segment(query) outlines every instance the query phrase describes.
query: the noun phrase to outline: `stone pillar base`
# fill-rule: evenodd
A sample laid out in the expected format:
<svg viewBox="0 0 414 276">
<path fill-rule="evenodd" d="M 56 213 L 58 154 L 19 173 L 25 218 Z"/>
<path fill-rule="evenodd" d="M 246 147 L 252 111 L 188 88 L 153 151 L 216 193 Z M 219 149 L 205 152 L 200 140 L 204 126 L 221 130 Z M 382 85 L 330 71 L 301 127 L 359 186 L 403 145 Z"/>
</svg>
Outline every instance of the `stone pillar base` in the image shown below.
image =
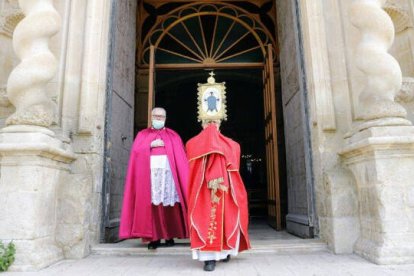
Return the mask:
<svg viewBox="0 0 414 276">
<path fill-rule="evenodd" d="M 399 236 L 391 237 L 389 236 L 384 239 L 385 241 L 384 243 L 380 242 L 374 242 L 368 239 L 360 238 L 355 245 L 354 252 L 359 255 L 374 263 L 382 265 L 401 264 L 414 264 L 414 244 L 412 241 L 414 237 L 410 237 L 411 241 L 405 242 L 403 236 L 397 237 Z"/>
<path fill-rule="evenodd" d="M 0 220 L 1 224 L 0 231 L 0 239 L 6 242 L 12 240 L 16 245 L 16 260 L 9 270 L 24 271 L 38 270 L 63 258 L 62 250 L 55 243 L 57 188 L 63 175 L 69 172 L 69 163 L 74 160 L 74 156 L 68 147 L 55 137 L 53 132 L 45 128 L 32 126 L 11 126 L 0 130 Z"/>
<path fill-rule="evenodd" d="M 54 239 L 50 237 L 43 238 L 36 238 L 31 240 L 27 239 L 21 240 L 13 240 L 13 242 L 16 246 L 16 259 L 12 266 L 9 269 L 9 271 L 37 271 L 50 265 L 58 261 L 63 259 L 62 249 L 56 246 Z"/>
<path fill-rule="evenodd" d="M 361 228 L 360 236 L 354 248 L 356 253 L 378 264 L 389 264 L 414 263 L 414 126 L 385 126 L 383 127 L 372 127 L 356 133 L 346 140 L 346 147 L 341 153 L 343 159 L 354 174 L 358 192 L 359 212 L 359 217 Z"/>
</svg>

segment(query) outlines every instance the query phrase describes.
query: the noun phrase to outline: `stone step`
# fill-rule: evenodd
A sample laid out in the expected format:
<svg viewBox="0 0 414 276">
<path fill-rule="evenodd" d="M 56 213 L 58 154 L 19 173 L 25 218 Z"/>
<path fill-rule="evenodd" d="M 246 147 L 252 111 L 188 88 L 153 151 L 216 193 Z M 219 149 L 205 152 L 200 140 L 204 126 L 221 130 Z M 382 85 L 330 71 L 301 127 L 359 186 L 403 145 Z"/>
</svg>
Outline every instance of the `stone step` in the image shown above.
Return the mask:
<svg viewBox="0 0 414 276">
<path fill-rule="evenodd" d="M 118 243 L 106 244 L 98 244 L 92 247 L 92 255 L 120 256 L 149 255 L 191 255 L 191 252 L 189 248 L 189 240 L 182 240 L 176 241 L 176 245 L 173 247 L 164 247 L 162 246 L 155 250 L 148 250 L 146 245 L 141 243 L 139 240 L 126 240 Z M 282 254 L 286 254 L 299 253 L 303 254 L 317 252 L 327 251 L 327 244 L 317 239 L 299 239 L 295 240 L 252 240 L 252 249 L 244 252 L 243 254 L 259 254 L 263 253 Z"/>
</svg>

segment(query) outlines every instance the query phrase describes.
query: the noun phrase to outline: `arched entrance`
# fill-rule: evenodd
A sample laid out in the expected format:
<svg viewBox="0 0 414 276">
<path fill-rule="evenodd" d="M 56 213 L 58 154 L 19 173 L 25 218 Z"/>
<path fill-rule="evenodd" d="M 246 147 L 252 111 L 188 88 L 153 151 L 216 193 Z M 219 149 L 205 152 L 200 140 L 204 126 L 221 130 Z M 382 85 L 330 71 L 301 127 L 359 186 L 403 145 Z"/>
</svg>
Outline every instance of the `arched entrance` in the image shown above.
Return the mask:
<svg viewBox="0 0 414 276">
<path fill-rule="evenodd" d="M 139 1 L 137 17 L 136 56 L 136 81 L 134 97 L 118 95 L 119 91 L 113 89 L 112 94 L 116 97 L 109 100 L 110 110 L 107 129 L 119 128 L 123 125 L 128 128 L 125 117 L 131 120 L 130 115 L 123 114 L 126 108 L 134 112 L 134 134 L 148 125 L 148 115 L 153 105 L 161 105 L 167 108 L 168 116 L 167 125 L 176 130 L 182 137 L 184 141 L 198 133 L 201 129 L 196 120 L 196 93 L 197 83 L 206 81 L 209 70 L 215 70 L 217 82 L 225 81 L 227 86 L 229 121 L 222 125 L 222 132 L 240 142 L 242 150 L 242 164 L 241 168 L 249 193 L 250 214 L 264 217 L 271 226 L 278 230 L 284 229 L 287 210 L 287 191 L 284 162 L 283 116 L 279 75 L 279 60 L 276 33 L 276 17 L 274 1 L 212 1 L 174 2 L 157 0 Z M 127 156 L 131 139 L 127 135 L 116 143 L 111 138 L 114 134 L 110 132 L 108 141 L 107 154 L 112 157 L 107 162 L 107 180 L 104 201 L 103 240 L 111 240 L 116 231 L 122 196 L 123 178 L 116 170 L 125 171 Z M 123 133 L 123 129 L 117 129 L 117 133 Z M 119 102 L 122 108 L 115 107 Z M 118 71 L 122 74 L 122 65 Z M 114 45 L 115 51 L 121 52 Z M 111 201 L 108 197 L 118 199 Z"/>
<path fill-rule="evenodd" d="M 179 133 L 185 141 L 200 132 L 200 127 L 196 120 L 196 93 L 196 83 L 205 82 L 207 74 L 204 69 L 215 70 L 218 80 L 227 82 L 230 121 L 223 124 L 222 131 L 239 142 L 242 148 L 241 172 L 245 179 L 250 201 L 250 213 L 252 217 L 262 217 L 277 230 L 282 230 L 282 215 L 280 186 L 277 118 L 274 63 L 277 59 L 277 47 L 274 37 L 266 27 L 250 13 L 242 8 L 232 4 L 216 3 L 192 3 L 176 8 L 162 16 L 158 21 L 144 36 L 142 46 L 138 51 L 140 70 L 149 71 L 148 98 L 148 117 L 154 105 L 166 107 L 169 113 L 169 125 Z M 141 23 L 145 26 L 150 17 Z M 185 77 L 180 79 L 180 75 Z"/>
</svg>

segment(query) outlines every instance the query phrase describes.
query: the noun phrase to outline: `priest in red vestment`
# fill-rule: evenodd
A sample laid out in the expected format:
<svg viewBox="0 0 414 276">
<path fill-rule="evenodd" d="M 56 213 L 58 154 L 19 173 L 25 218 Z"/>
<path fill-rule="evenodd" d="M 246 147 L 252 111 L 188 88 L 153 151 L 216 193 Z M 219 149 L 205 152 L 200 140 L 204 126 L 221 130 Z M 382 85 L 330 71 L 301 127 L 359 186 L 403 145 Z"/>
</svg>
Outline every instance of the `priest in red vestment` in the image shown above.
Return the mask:
<svg viewBox="0 0 414 276">
<path fill-rule="evenodd" d="M 164 126 L 166 118 L 166 111 L 162 108 L 154 108 L 152 112 L 152 127 L 140 131 L 134 141 L 130 157 L 126 179 L 120 225 L 119 237 L 123 239 L 136 238 L 142 238 L 144 242 L 149 242 L 148 249 L 156 249 L 161 243 L 161 238 L 166 240 L 166 246 L 174 246 L 174 238 L 188 238 L 187 215 L 187 204 L 188 162 L 182 141 L 178 134 L 172 130 Z"/>
<path fill-rule="evenodd" d="M 220 133 L 219 128 L 222 121 L 227 119 L 226 106 L 226 91 L 225 83 L 216 83 L 213 71 L 207 81 L 207 83 L 198 83 L 198 121 L 202 122 L 203 130 L 199 134 L 188 141 L 186 145 L 187 154 L 190 166 L 188 199 L 188 220 L 193 258 L 204 262 L 204 271 L 213 271 L 218 260 L 228 262 L 231 255 L 236 256 L 239 252 L 251 248 L 248 233 L 248 198 L 243 182 L 239 173 L 240 157 L 240 147 L 238 143 Z"/>
<path fill-rule="evenodd" d="M 193 258 L 205 262 L 204 270 L 213 271 L 217 260 L 229 261 L 231 255 L 235 256 L 239 252 L 250 248 L 248 233 L 248 203 L 247 194 L 239 172 L 240 152 L 240 147 L 238 143 L 220 133 L 218 128 L 220 121 L 204 124 L 204 130 L 199 134 L 188 141 L 186 145 L 187 154 L 190 164 L 188 208 L 191 246 L 193 253 Z"/>
</svg>

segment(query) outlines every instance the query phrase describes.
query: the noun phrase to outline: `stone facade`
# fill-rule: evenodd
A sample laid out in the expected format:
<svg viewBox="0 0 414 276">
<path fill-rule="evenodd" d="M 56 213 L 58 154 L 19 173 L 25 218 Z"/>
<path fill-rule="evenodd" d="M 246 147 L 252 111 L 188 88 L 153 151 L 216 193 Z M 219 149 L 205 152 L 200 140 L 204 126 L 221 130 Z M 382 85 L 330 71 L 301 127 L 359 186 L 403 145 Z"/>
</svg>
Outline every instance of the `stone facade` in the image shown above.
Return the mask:
<svg viewBox="0 0 414 276">
<path fill-rule="evenodd" d="M 0 58 L 2 63 L 11 58 L 10 67 L 2 67 L 7 73 L 2 75 L 2 79 L 8 80 L 7 93 L 7 101 L 2 99 L 1 114 L 4 126 L 7 117 L 12 119 L 7 121 L 8 126 L 1 133 L 0 159 L 1 168 L 0 189 L 2 194 L 0 205 L 6 212 L 1 213 L 2 228 L 0 236 L 2 240 L 15 240 L 17 247 L 17 259 L 11 270 L 37 270 L 63 258 L 81 258 L 89 254 L 91 244 L 98 242 L 100 237 L 103 164 L 103 140 L 107 53 L 108 48 L 110 1 L 39 1 L 20 1 L 20 9 L 16 1 L 0 1 L 1 13 L 13 9 L 17 15 L 25 13 L 27 20 L 37 20 L 29 18 L 31 11 L 43 12 L 44 18 L 58 18 L 55 33 L 47 33 L 48 29 L 40 34 L 35 34 L 30 31 L 30 24 L 17 25 L 13 37 L 13 43 L 17 57 L 3 52 Z M 33 61 L 29 64 L 30 59 L 25 55 L 33 53 L 25 50 L 35 38 L 48 48 L 43 48 L 49 69 L 44 67 L 45 60 Z M 9 84 L 14 82 L 9 76 L 13 66 L 19 64 L 11 75 L 15 74 L 16 83 L 21 86 L 20 79 L 27 75 L 26 87 L 17 87 Z M 10 116 L 14 111 L 13 105 L 24 114 L 40 111 L 38 116 Z M 44 96 L 37 99 L 38 92 L 29 89 L 36 81 Z M 30 209 L 30 205 L 39 206 L 28 214 L 22 213 L 22 205 Z M 12 42 L 9 38 L 0 49 L 12 49 Z M 27 100 L 21 102 L 17 93 L 25 93 Z M 26 27 L 31 39 L 22 40 Z M 24 232 L 13 234 L 17 228 L 22 228 Z M 2 109 L 7 103 L 8 109 Z M 3 222 L 9 226 L 3 228 Z M 25 67 L 30 72 L 24 73 Z"/>
<path fill-rule="evenodd" d="M 358 193 L 360 232 L 354 251 L 378 264 L 405 263 L 414 261 L 414 235 L 412 201 L 409 196 L 414 186 L 411 173 L 414 144 L 412 122 L 406 119 L 406 109 L 394 100 L 402 88 L 402 72 L 399 63 L 388 51 L 394 41 L 394 33 L 402 28 L 390 16 L 389 5 L 394 6 L 398 1 L 388 1 L 354 1 L 350 7 L 350 21 L 358 30 L 360 38 L 354 46 L 354 65 L 363 75 L 362 89 L 359 95 L 359 113 L 364 122 L 354 126 L 352 130 L 346 137 L 346 143 L 341 154 L 345 163 L 351 170 L 355 178 Z M 402 0 L 398 4 L 403 7 Z"/>
<path fill-rule="evenodd" d="M 379 264 L 414 263 L 414 188 L 412 170 L 414 163 L 414 131 L 412 125 L 414 118 L 414 8 L 411 0 L 366 0 L 352 1 L 330 0 L 276 0 L 280 49 L 280 71 L 285 125 L 289 200 L 299 200 L 304 208 L 290 211 L 298 215 L 288 218 L 298 232 L 304 231 L 303 225 L 313 227 L 314 234 L 326 242 L 334 253 L 357 253 Z M 104 0 L 0 0 L 0 174 L 0 240 L 15 240 L 17 247 L 17 258 L 12 270 L 36 270 L 63 258 L 81 258 L 90 254 L 90 245 L 100 243 L 103 199 L 104 153 L 109 144 L 105 144 L 105 124 L 108 76 L 114 68 L 108 67 L 111 35 L 112 11 L 118 1 Z M 131 106 L 143 106 L 140 96 L 132 97 L 134 64 L 128 62 L 133 33 L 119 23 L 117 57 L 122 58 L 128 66 L 115 69 L 114 87 L 120 97 L 128 98 Z M 145 71 L 136 74 L 138 94 L 145 98 Z M 306 184 L 307 194 L 296 193 L 295 187 Z M 30 28 L 34 24 L 46 26 L 35 31 Z M 131 6 L 124 5 L 125 11 L 131 11 Z M 312 215 L 303 220 L 304 213 Z M 298 160 L 305 164 L 296 167 Z"/>
</svg>

